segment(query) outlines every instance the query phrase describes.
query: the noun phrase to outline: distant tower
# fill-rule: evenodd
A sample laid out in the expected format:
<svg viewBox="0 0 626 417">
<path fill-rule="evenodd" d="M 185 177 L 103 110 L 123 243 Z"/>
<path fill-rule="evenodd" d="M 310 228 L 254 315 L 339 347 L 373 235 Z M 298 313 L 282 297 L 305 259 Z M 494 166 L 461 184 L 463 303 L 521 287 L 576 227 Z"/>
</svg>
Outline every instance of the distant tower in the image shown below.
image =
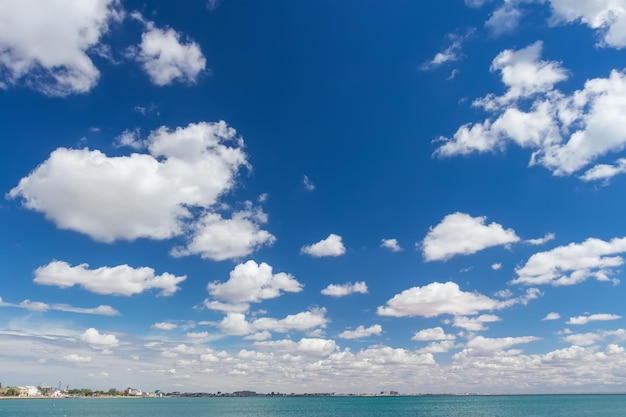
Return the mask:
<svg viewBox="0 0 626 417">
<path fill-rule="evenodd" d="M 59 378 L 58 389 L 60 392 L 62 388 L 62 382 L 64 382 L 60 379 Z"/>
</svg>

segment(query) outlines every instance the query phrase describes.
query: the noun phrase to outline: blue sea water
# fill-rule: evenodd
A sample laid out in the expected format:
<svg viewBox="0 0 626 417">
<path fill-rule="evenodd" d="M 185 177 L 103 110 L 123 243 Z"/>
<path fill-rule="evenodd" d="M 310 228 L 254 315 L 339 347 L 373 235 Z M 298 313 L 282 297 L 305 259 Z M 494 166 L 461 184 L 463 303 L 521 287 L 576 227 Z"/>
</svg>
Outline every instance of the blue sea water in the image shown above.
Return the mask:
<svg viewBox="0 0 626 417">
<path fill-rule="evenodd" d="M 410 417 L 622 417 L 626 417 L 626 395 L 538 395 L 534 396 L 434 396 L 412 397 L 261 397 L 239 398 L 153 398 L 131 399 L 119 398 L 97 399 L 74 399 L 0 400 L 0 417 L 225 417 Z"/>
</svg>

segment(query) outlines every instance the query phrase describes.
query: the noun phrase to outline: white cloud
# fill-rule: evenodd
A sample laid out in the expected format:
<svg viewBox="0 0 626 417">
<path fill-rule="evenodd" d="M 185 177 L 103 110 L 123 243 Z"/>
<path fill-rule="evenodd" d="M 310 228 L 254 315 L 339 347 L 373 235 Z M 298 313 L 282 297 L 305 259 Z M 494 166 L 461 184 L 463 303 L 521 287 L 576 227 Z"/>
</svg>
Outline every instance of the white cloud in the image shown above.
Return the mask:
<svg viewBox="0 0 626 417">
<path fill-rule="evenodd" d="M 344 254 L 346 250 L 342 242 L 342 237 L 338 235 L 331 233 L 327 238 L 320 241 L 314 244 L 308 245 L 301 248 L 301 253 L 306 254 L 315 257 L 322 257 L 331 256 L 336 257 Z"/>
<path fill-rule="evenodd" d="M 512 229 L 504 229 L 500 224 L 493 222 L 486 225 L 486 217 L 473 217 L 464 213 L 457 212 L 446 216 L 436 227 L 430 229 L 422 243 L 423 254 L 425 261 L 441 260 L 445 261 L 456 255 L 468 255 L 493 246 L 504 245 L 517 242 L 519 238 Z"/>
<path fill-rule="evenodd" d="M 557 175 L 571 175 L 605 155 L 623 150 L 626 146 L 626 132 L 617 127 L 626 124 L 626 73 L 614 70 L 607 78 L 596 78 L 587 81 L 582 89 L 567 96 L 554 88 L 554 84 L 567 78 L 567 73 L 557 62 L 540 60 L 541 43 L 537 42 L 524 49 L 503 51 L 493 61 L 492 70 L 500 71 L 503 82 L 509 89 L 502 97 L 490 94 L 473 102 L 475 106 L 483 107 L 494 119 L 488 118 L 481 122 L 462 125 L 451 138 L 441 138 L 437 141 L 444 143 L 434 152 L 440 157 L 497 151 L 503 149 L 509 141 L 533 151 L 529 165 L 542 165 Z M 580 177 L 584 180 L 607 179 L 621 171 L 619 161 L 617 166 L 599 165 Z"/>
<path fill-rule="evenodd" d="M 316 186 L 315 185 L 310 179 L 307 175 L 304 175 L 303 180 L 303 185 L 306 190 L 311 191 L 315 190 Z"/>
<path fill-rule="evenodd" d="M 156 329 L 169 331 L 175 329 L 179 326 L 177 324 L 169 322 L 155 322 L 151 327 Z"/>
<path fill-rule="evenodd" d="M 561 318 L 560 314 L 556 312 L 550 312 L 541 320 L 544 321 L 548 321 L 557 320 Z"/>
<path fill-rule="evenodd" d="M 626 3 L 622 0 L 613 1 L 609 0 L 580 1 L 564 0 L 550 0 L 553 15 L 551 21 L 554 24 L 558 24 L 578 22 L 586 25 L 590 28 L 595 30 L 597 35 L 601 38 L 599 45 L 621 49 L 626 47 Z"/>
<path fill-rule="evenodd" d="M 609 330 L 611 331 L 602 330 L 597 332 L 593 332 L 577 334 L 571 334 L 563 338 L 563 340 L 573 345 L 580 346 L 590 346 L 595 344 L 608 338 L 613 338 L 621 341 L 626 340 L 626 330 L 622 329 L 615 330 Z"/>
<path fill-rule="evenodd" d="M 316 328 L 325 328 L 327 323 L 326 310 L 321 308 L 286 316 L 282 319 L 263 317 L 250 321 L 248 321 L 243 313 L 228 313 L 219 324 L 219 329 L 223 334 L 242 336 L 266 331 L 270 332 L 287 333 L 291 331 L 307 331 Z"/>
<path fill-rule="evenodd" d="M 298 343 L 291 340 L 286 339 L 275 341 L 266 341 L 256 342 L 255 345 L 262 348 L 270 348 L 274 351 L 284 353 L 309 355 L 318 356 L 326 356 L 337 350 L 336 341 L 318 338 L 302 338 Z"/>
<path fill-rule="evenodd" d="M 80 340 L 84 342 L 92 347 L 97 348 L 107 349 L 119 346 L 119 341 L 115 335 L 113 334 L 100 333 L 97 329 L 93 328 L 89 328 L 80 336 Z"/>
<path fill-rule="evenodd" d="M 13 307 L 26 309 L 30 311 L 45 312 L 50 310 L 76 313 L 81 314 L 89 314 L 98 315 L 115 316 L 120 315 L 119 311 L 108 305 L 103 305 L 93 308 L 86 308 L 71 306 L 73 305 L 55 303 L 51 304 L 26 299 L 17 304 L 6 302 L 0 298 L 0 307 Z"/>
<path fill-rule="evenodd" d="M 492 269 L 495 270 L 500 270 L 502 266 L 502 264 L 500 263 L 493 263 L 491 266 Z"/>
<path fill-rule="evenodd" d="M 0 2 L 0 67 L 1 71 L 0 86 L 15 85 L 22 83 L 49 96 L 65 96 L 72 94 L 89 92 L 96 84 L 100 74 L 87 52 L 97 50 L 103 36 L 107 33 L 109 24 L 113 21 L 120 20 L 122 13 L 117 0 L 82 0 L 78 2 L 71 0 L 21 0 Z"/>
<path fill-rule="evenodd" d="M 446 48 L 439 52 L 431 59 L 422 64 L 421 69 L 425 71 L 434 69 L 444 64 L 457 61 L 461 59 L 461 48 L 466 36 L 451 33 L 447 35 L 449 41 L 449 45 Z"/>
<path fill-rule="evenodd" d="M 571 243 L 566 246 L 560 246 L 549 251 L 536 253 L 529 258 L 525 265 L 516 269 L 518 277 L 511 282 L 515 284 L 536 285 L 546 284 L 555 285 L 572 285 L 580 283 L 590 278 L 594 278 L 600 281 L 609 281 L 614 268 L 621 266 L 624 262 L 623 257 L 614 255 L 626 252 L 626 238 L 615 238 L 608 242 L 594 238 L 590 238 L 582 243 Z M 613 279 L 614 284 L 620 281 Z"/>
<path fill-rule="evenodd" d="M 160 295 L 165 296 L 170 296 L 180 289 L 177 285 L 185 280 L 187 276 L 178 276 L 168 273 L 156 275 L 153 269 L 148 267 L 134 268 L 127 265 L 121 265 L 113 267 L 102 267 L 95 269 L 89 269 L 89 264 L 83 264 L 76 266 L 71 266 L 67 263 L 62 261 L 53 261 L 47 265 L 40 267 L 35 270 L 34 282 L 43 285 L 51 285 L 66 288 L 78 285 L 91 292 L 99 294 L 130 296 L 154 289 L 161 290 Z"/>
<path fill-rule="evenodd" d="M 398 252 L 403 250 L 400 246 L 396 238 L 392 238 L 390 239 L 381 239 L 381 242 L 380 247 L 388 249 L 392 251 L 393 252 Z"/>
<path fill-rule="evenodd" d="M 354 283 L 338 284 L 331 284 L 329 285 L 321 291 L 321 294 L 336 297 L 341 297 L 349 295 L 355 293 L 359 293 L 364 294 L 368 293 L 368 289 L 366 283 L 363 281 Z"/>
<path fill-rule="evenodd" d="M 491 314 L 484 314 L 477 317 L 473 317 L 457 316 L 454 318 L 453 325 L 455 327 L 459 327 L 471 332 L 481 331 L 488 330 L 484 323 L 496 322 L 501 320 L 498 316 Z"/>
<path fill-rule="evenodd" d="M 543 45 L 540 40 L 525 48 L 518 50 L 512 50 L 508 49 L 501 52 L 495 57 L 490 68 L 491 72 L 499 71 L 503 82 L 508 89 L 506 93 L 502 96 L 489 95 L 474 102 L 475 106 L 482 106 L 488 109 L 495 109 L 508 104 L 522 98 L 528 98 L 552 90 L 555 84 L 567 79 L 567 73 L 557 62 L 539 60 Z"/>
<path fill-rule="evenodd" d="M 62 360 L 66 362 L 79 363 L 88 363 L 92 361 L 92 358 L 89 356 L 83 356 L 76 354 L 70 354 L 63 356 Z"/>
<path fill-rule="evenodd" d="M 478 336 L 467 342 L 464 350 L 454 355 L 452 359 L 460 359 L 464 357 L 471 357 L 492 356 L 503 350 L 519 344 L 525 344 L 540 340 L 542 340 L 538 337 L 532 336 L 493 338 L 489 338 Z"/>
<path fill-rule="evenodd" d="M 181 34 L 171 28 L 159 29 L 151 22 L 145 22 L 147 31 L 142 34 L 142 40 L 138 48 L 131 48 L 129 54 L 135 58 L 141 64 L 153 83 L 159 86 L 169 85 L 176 81 L 187 83 L 196 83 L 200 73 L 205 70 L 206 60 L 198 44 L 190 39 L 181 42 Z"/>
<path fill-rule="evenodd" d="M 243 141 L 224 121 L 215 123 L 202 122 L 173 130 L 163 127 L 153 131 L 143 142 L 150 153 L 136 153 L 126 156 L 109 157 L 98 151 L 59 148 L 9 192 L 8 198 L 22 197 L 25 207 L 43 213 L 60 228 L 77 231 L 99 241 L 134 240 L 138 238 L 166 239 L 191 233 L 188 237 L 189 247 L 175 250 L 179 254 L 197 253 L 212 259 L 244 256 L 264 244 L 272 244 L 274 236 L 258 228 L 268 219 L 263 213 L 250 207 L 233 215 L 231 219 L 226 220 L 214 212 L 219 208 L 219 198 L 235 187 L 237 173 L 243 167 L 248 167 L 247 157 L 243 150 Z M 231 232 L 236 235 L 229 237 L 224 235 Z"/>
<path fill-rule="evenodd" d="M 369 337 L 373 335 L 380 335 L 382 332 L 382 325 L 376 324 L 366 328 L 362 325 L 358 326 L 355 330 L 346 330 L 340 333 L 337 337 L 344 339 L 356 339 L 365 338 Z"/>
<path fill-rule="evenodd" d="M 456 338 L 454 335 L 446 334 L 442 327 L 436 327 L 434 328 L 430 328 L 421 330 L 415 333 L 411 340 L 420 341 L 442 341 L 453 340 Z"/>
<path fill-rule="evenodd" d="M 217 281 L 208 284 L 207 288 L 212 297 L 228 302 L 230 304 L 243 306 L 249 303 L 257 303 L 264 300 L 278 297 L 284 292 L 292 292 L 296 293 L 302 291 L 302 284 L 297 281 L 292 275 L 282 272 L 274 274 L 271 266 L 266 263 L 258 264 L 251 260 L 245 263 L 237 265 L 230 273 L 229 280 L 224 283 Z"/>
<path fill-rule="evenodd" d="M 621 316 L 614 314 L 593 314 L 591 315 L 586 315 L 574 317 L 570 317 L 566 324 L 575 325 L 583 325 L 595 321 L 605 321 L 616 320 L 621 319 Z"/>
<path fill-rule="evenodd" d="M 556 238 L 554 233 L 548 233 L 543 237 L 541 238 L 529 239 L 524 242 L 527 243 L 531 245 L 542 245 Z"/>
<path fill-rule="evenodd" d="M 261 210 L 246 210 L 233 213 L 232 219 L 225 219 L 218 213 L 207 213 L 190 227 L 192 234 L 186 247 L 182 248 L 176 248 L 171 252 L 175 256 L 185 256 L 198 253 L 201 257 L 219 261 L 229 259 L 237 259 L 248 255 L 263 246 L 273 244 L 276 240 L 274 236 L 268 232 L 260 229 L 260 225 L 267 222 L 267 216 Z"/>
<path fill-rule="evenodd" d="M 485 27 L 491 30 L 494 35 L 498 36 L 507 33 L 513 32 L 518 28 L 522 13 L 518 7 L 512 2 L 505 2 L 503 5 L 495 10 L 485 24 Z"/>
<path fill-rule="evenodd" d="M 579 178 L 586 182 L 602 180 L 606 183 L 615 176 L 619 174 L 626 173 L 626 158 L 620 158 L 616 160 L 614 165 L 606 164 L 597 164 L 587 170 L 583 175 L 579 176 Z"/>
<path fill-rule="evenodd" d="M 432 317 L 444 314 L 448 314 L 457 316 L 474 315 L 481 311 L 502 309 L 518 303 L 526 303 L 529 299 L 536 298 L 537 294 L 534 291 L 520 298 L 501 301 L 496 300 L 475 292 L 463 292 L 456 283 L 452 282 L 441 283 L 435 282 L 422 287 L 414 287 L 406 290 L 387 301 L 386 306 L 378 306 L 378 314 L 383 316 L 406 317 L 419 316 Z"/>
</svg>

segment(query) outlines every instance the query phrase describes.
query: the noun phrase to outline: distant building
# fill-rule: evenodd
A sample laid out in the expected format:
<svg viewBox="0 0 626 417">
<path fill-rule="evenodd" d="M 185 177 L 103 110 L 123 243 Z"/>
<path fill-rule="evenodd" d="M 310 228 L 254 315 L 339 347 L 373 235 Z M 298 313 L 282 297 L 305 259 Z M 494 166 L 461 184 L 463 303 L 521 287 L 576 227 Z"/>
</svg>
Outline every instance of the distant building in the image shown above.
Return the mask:
<svg viewBox="0 0 626 417">
<path fill-rule="evenodd" d="M 142 396 L 143 394 L 143 392 L 139 389 L 132 388 L 128 387 L 125 391 L 128 396 Z"/>
<path fill-rule="evenodd" d="M 233 392 L 233 396 L 240 397 L 248 397 L 257 396 L 257 393 L 253 391 L 249 391 L 243 390 L 245 391 L 237 391 Z"/>
</svg>

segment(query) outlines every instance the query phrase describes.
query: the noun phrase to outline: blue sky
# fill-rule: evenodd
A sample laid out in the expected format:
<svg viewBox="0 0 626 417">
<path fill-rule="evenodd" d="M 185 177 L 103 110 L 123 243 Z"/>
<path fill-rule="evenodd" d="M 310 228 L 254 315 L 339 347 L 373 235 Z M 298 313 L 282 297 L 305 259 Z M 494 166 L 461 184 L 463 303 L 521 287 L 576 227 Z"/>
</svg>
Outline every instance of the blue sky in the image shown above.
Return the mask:
<svg viewBox="0 0 626 417">
<path fill-rule="evenodd" d="M 622 276 L 626 241 L 623 223 L 626 163 L 626 75 L 622 51 L 626 44 L 626 1 L 526 0 L 475 0 L 436 2 L 319 1 L 315 2 L 189 1 L 183 7 L 169 2 L 97 0 L 27 1 L 0 4 L 1 203 L 0 382 L 6 385 L 58 384 L 99 389 L 136 387 L 144 390 L 326 392 L 604 392 L 624 391 L 626 358 Z"/>
</svg>

